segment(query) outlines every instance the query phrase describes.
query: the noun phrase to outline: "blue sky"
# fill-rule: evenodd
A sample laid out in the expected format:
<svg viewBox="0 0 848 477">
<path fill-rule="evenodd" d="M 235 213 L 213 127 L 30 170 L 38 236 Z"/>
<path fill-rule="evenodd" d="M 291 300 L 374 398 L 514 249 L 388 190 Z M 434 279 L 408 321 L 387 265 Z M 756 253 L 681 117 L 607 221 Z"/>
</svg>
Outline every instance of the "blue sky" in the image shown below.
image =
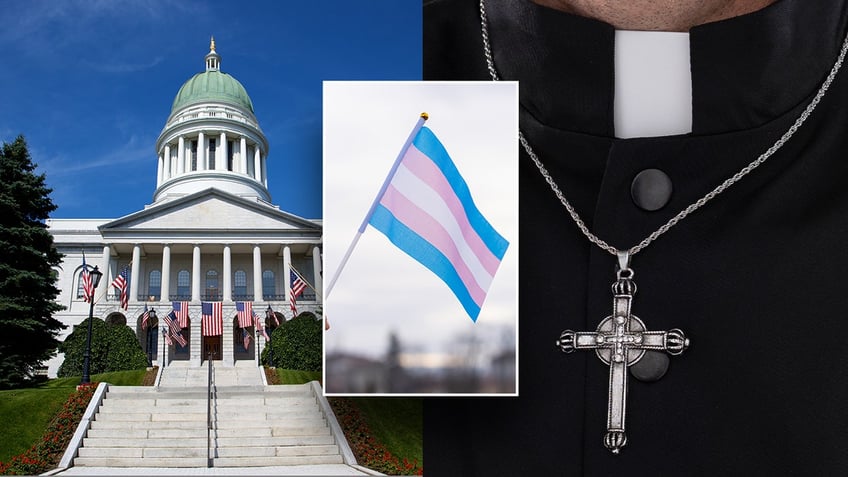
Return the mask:
<svg viewBox="0 0 848 477">
<path fill-rule="evenodd" d="M 322 80 L 416 80 L 421 74 L 421 4 L 419 0 L 372 0 L 354 3 L 347 0 L 291 1 L 98 0 L 94 1 L 2 0 L 4 27 L 0 32 L 0 140 L 8 142 L 23 133 L 40 172 L 46 173 L 54 202 L 59 206 L 53 218 L 116 218 L 139 210 L 152 201 L 156 178 L 155 141 L 169 115 L 171 104 L 180 86 L 194 74 L 203 71 L 211 34 L 222 59 L 221 70 L 234 76 L 244 85 L 252 100 L 258 120 L 269 141 L 269 186 L 273 202 L 285 210 L 307 218 L 321 218 Z"/>
</svg>

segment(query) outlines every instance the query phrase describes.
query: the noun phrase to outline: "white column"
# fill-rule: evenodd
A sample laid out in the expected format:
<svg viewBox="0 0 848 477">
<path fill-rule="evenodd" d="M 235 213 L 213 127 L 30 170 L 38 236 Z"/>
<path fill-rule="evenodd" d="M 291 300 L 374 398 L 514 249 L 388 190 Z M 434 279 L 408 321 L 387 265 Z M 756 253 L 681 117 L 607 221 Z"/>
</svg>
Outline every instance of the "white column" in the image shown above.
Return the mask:
<svg viewBox="0 0 848 477">
<path fill-rule="evenodd" d="M 201 171 L 206 169 L 205 158 L 206 145 L 205 144 L 205 137 L 203 132 L 199 132 L 198 136 L 197 153 L 197 170 Z"/>
<path fill-rule="evenodd" d="M 321 254 L 320 248 L 316 245 L 313 249 L 313 268 L 314 282 L 313 284 L 316 290 L 316 302 L 320 305 L 322 302 L 323 289 L 322 286 L 322 277 L 321 273 L 322 267 Z"/>
<path fill-rule="evenodd" d="M 283 248 L 283 280 L 282 282 L 285 293 L 285 301 L 289 302 L 290 300 L 291 287 L 290 278 L 291 254 L 290 247 L 286 244 Z"/>
<path fill-rule="evenodd" d="M 261 182 L 261 155 L 258 143 L 254 150 L 254 179 Z"/>
<path fill-rule="evenodd" d="M 253 250 L 254 291 L 254 300 L 255 304 L 259 302 L 263 301 L 262 284 L 262 274 L 261 251 L 260 246 L 256 243 Z"/>
<path fill-rule="evenodd" d="M 216 150 L 216 170 L 221 171 L 226 170 L 227 162 L 227 150 L 226 133 L 221 131 L 220 138 L 220 143 Z"/>
<path fill-rule="evenodd" d="M 133 302 L 138 300 L 138 293 L 140 278 L 139 273 L 140 269 L 141 251 L 141 244 L 134 244 L 133 248 L 131 270 L 130 284 L 129 301 Z"/>
<path fill-rule="evenodd" d="M 240 144 L 239 167 L 239 172 L 246 174 L 247 172 L 247 151 L 246 138 L 242 136 L 240 139 Z"/>
<path fill-rule="evenodd" d="M 193 248 L 192 267 L 192 302 L 200 302 L 200 291 L 201 259 L 200 247 L 199 244 L 195 244 Z"/>
<path fill-rule="evenodd" d="M 158 154 L 157 171 L 157 187 L 159 187 L 163 181 L 163 165 L 164 159 L 162 154 L 160 154 L 159 156 Z"/>
<path fill-rule="evenodd" d="M 267 187 L 267 155 L 266 155 L 262 157 L 261 164 L 261 168 L 262 182 L 265 187 Z"/>
<path fill-rule="evenodd" d="M 161 272 L 161 289 L 160 302 L 168 302 L 170 293 L 170 271 L 171 249 L 169 244 L 164 244 L 163 249 Z"/>
<path fill-rule="evenodd" d="M 178 145 L 177 175 L 182 175 L 185 171 L 185 141 L 183 136 L 179 136 Z"/>
<path fill-rule="evenodd" d="M 103 275 L 97 290 L 95 290 L 95 299 L 100 298 L 101 294 L 105 296 L 108 291 L 109 285 L 111 282 L 110 278 L 111 260 L 111 248 L 109 244 L 105 244 L 103 250 L 102 261 L 100 265 L 100 271 Z"/>
<path fill-rule="evenodd" d="M 231 249 L 229 244 L 225 244 L 223 251 L 223 302 L 231 302 L 232 300 L 231 268 Z"/>
<path fill-rule="evenodd" d="M 164 150 L 164 166 L 163 173 L 164 171 L 163 180 L 168 180 L 171 176 L 171 160 L 170 145 L 166 143 Z"/>
</svg>

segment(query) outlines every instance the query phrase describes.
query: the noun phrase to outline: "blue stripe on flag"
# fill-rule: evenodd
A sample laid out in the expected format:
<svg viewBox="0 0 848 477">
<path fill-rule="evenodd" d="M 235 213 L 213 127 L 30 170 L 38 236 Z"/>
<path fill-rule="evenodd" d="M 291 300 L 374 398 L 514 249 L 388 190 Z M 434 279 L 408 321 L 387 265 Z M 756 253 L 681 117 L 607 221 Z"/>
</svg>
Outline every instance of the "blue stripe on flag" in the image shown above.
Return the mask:
<svg viewBox="0 0 848 477">
<path fill-rule="evenodd" d="M 472 198 L 468 187 L 446 150 L 432 131 L 426 127 L 422 127 L 413 142 L 416 148 L 431 159 L 442 171 L 465 209 L 469 222 L 477 232 L 484 243 L 498 259 L 502 259 L 508 247 L 508 241 L 498 233 L 478 210 Z"/>
<path fill-rule="evenodd" d="M 370 220 L 370 224 L 387 236 L 392 243 L 430 270 L 443 280 L 453 292 L 471 318 L 475 323 L 481 308 L 475 303 L 455 269 L 446 256 L 431 244 L 394 217 L 383 205 L 378 204 Z"/>
</svg>

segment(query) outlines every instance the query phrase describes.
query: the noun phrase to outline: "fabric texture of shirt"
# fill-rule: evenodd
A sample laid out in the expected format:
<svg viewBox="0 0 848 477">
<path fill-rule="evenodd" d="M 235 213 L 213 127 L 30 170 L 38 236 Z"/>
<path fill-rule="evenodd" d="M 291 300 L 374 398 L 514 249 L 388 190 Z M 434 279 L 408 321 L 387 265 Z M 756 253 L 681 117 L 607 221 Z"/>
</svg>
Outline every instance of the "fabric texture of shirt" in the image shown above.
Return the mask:
<svg viewBox="0 0 848 477">
<path fill-rule="evenodd" d="M 606 429 L 609 370 L 591 351 L 563 354 L 554 343 L 564 329 L 591 331 L 612 311 L 611 284 L 615 278 L 615 257 L 587 242 L 522 149 L 519 158 L 519 398 L 437 398 L 425 400 L 424 449 L 428 475 L 498 476 L 531 475 L 662 475 L 848 475 L 848 337 L 845 332 L 848 271 L 848 69 L 843 69 L 820 105 L 790 141 L 763 165 L 632 258 L 638 290 L 631 310 L 652 330 L 682 329 L 692 341 L 689 350 L 673 358 L 666 376 L 651 384 L 629 379 L 626 416 L 628 445 L 614 456 L 601 443 Z M 487 7 L 493 56 L 502 79 L 520 81 L 520 124 L 525 135 L 558 184 L 594 233 L 618 248 L 631 247 L 768 149 L 794 122 L 828 74 L 846 34 L 848 6 L 844 0 L 828 2 L 780 0 L 759 12 L 691 29 L 693 123 L 690 135 L 615 140 L 613 128 L 614 29 L 610 25 L 517 0 L 488 0 Z M 488 80 L 483 53 L 477 0 L 438 0 L 424 4 L 424 76 L 430 80 Z M 640 171 L 653 168 L 666 172 L 674 186 L 669 203 L 653 213 L 637 208 L 630 196 L 631 181 Z"/>
</svg>

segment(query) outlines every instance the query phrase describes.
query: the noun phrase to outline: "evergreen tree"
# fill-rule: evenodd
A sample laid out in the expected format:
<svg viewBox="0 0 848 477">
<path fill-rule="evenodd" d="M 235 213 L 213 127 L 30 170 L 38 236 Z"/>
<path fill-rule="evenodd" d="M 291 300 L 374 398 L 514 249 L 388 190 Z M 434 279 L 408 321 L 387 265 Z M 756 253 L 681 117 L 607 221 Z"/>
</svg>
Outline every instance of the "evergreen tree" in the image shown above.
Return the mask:
<svg viewBox="0 0 848 477">
<path fill-rule="evenodd" d="M 59 292 L 55 285 L 56 274 L 52 267 L 60 266 L 62 256 L 55 248 L 51 234 L 47 230 L 45 221 L 56 208 L 49 196 L 51 190 L 45 184 L 45 175 L 37 175 L 23 136 L 19 136 L 11 143 L 3 143 L 0 153 L 0 388 L 20 385 L 31 376 L 34 369 L 52 356 L 58 344 L 57 335 L 65 326 L 51 315 L 64 308 L 54 301 Z"/>
</svg>

